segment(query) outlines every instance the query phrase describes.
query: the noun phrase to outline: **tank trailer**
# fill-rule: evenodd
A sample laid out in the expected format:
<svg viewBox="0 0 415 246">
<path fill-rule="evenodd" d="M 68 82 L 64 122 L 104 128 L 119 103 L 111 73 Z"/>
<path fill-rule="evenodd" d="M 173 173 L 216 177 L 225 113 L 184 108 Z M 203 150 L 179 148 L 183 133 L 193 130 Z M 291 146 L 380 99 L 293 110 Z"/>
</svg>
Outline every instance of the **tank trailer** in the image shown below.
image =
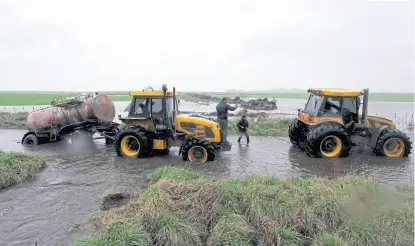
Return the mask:
<svg viewBox="0 0 415 246">
<path fill-rule="evenodd" d="M 108 96 L 102 94 L 98 94 L 94 96 L 86 95 L 82 95 L 82 97 L 65 100 L 61 97 L 54 97 L 51 106 L 33 111 L 27 116 L 27 122 L 28 132 L 22 138 L 21 143 L 24 145 L 36 145 L 59 141 L 68 137 L 73 141 L 78 138 L 85 138 L 85 135 L 92 140 L 92 135 L 97 132 L 106 139 L 106 143 L 110 144 L 113 143 L 113 136 L 115 136 L 118 130 L 118 123 L 113 122 L 116 112 L 114 104 Z"/>
</svg>

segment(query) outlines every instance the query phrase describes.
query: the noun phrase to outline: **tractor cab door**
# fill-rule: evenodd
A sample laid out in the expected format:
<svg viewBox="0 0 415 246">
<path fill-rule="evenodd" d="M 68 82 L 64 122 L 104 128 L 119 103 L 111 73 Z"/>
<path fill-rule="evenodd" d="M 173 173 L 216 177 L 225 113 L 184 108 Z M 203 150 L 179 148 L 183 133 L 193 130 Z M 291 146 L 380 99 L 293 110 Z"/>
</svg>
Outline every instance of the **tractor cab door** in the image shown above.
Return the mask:
<svg viewBox="0 0 415 246">
<path fill-rule="evenodd" d="M 167 121 L 163 124 L 163 117 L 164 119 L 163 110 L 163 98 L 159 97 L 153 97 L 155 98 L 151 98 L 151 115 L 153 119 L 155 125 L 164 125 L 171 129 L 174 124 L 172 124 L 173 122 L 173 101 L 171 97 L 167 97 L 166 100 L 166 108 L 167 114 L 166 112 L 167 117 Z"/>
<path fill-rule="evenodd" d="M 325 97 L 325 99 L 323 103 L 323 109 L 322 107 L 323 112 L 321 116 L 330 117 L 334 117 L 339 116 L 341 115 L 342 97 Z"/>
<path fill-rule="evenodd" d="M 319 116 L 328 117 L 341 117 L 344 124 L 349 124 L 347 123 L 353 122 L 358 123 L 358 111 L 359 107 L 357 97 L 334 97 L 328 96 L 324 99 L 322 111 Z"/>
<path fill-rule="evenodd" d="M 150 111 L 150 106 L 149 108 L 151 98 L 141 97 L 135 97 L 132 102 L 132 104 L 129 109 L 129 116 L 133 117 L 144 118 L 151 118 Z"/>
<path fill-rule="evenodd" d="M 153 120 L 152 121 L 153 128 L 158 125 L 163 125 L 163 97 L 135 97 L 133 100 L 129 109 L 129 116 L 133 118 L 140 118 L 149 120 Z M 172 118 L 173 107 L 172 102 L 173 104 L 172 98 L 166 98 L 167 121 L 164 125 L 171 129 L 172 125 L 172 121 L 173 117 Z"/>
</svg>

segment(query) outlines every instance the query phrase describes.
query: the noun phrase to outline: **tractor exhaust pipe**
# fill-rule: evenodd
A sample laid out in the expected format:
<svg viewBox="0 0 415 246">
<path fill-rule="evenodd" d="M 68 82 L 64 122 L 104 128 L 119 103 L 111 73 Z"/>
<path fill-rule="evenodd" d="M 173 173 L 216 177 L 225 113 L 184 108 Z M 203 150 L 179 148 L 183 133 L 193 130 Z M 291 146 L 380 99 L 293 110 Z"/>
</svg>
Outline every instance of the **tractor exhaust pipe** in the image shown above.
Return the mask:
<svg viewBox="0 0 415 246">
<path fill-rule="evenodd" d="M 176 91 L 174 86 L 173 88 L 173 120 L 172 124 L 174 131 L 175 133 L 176 131 Z"/>
<path fill-rule="evenodd" d="M 363 100 L 362 117 L 362 124 L 366 124 L 367 117 L 368 111 L 368 105 L 369 89 L 367 88 L 363 90 Z"/>
<path fill-rule="evenodd" d="M 167 112 L 166 101 L 167 85 L 165 84 L 162 85 L 163 95 L 162 105 L 163 117 L 163 125 L 167 125 L 166 124 L 168 121 L 167 116 Z"/>
</svg>

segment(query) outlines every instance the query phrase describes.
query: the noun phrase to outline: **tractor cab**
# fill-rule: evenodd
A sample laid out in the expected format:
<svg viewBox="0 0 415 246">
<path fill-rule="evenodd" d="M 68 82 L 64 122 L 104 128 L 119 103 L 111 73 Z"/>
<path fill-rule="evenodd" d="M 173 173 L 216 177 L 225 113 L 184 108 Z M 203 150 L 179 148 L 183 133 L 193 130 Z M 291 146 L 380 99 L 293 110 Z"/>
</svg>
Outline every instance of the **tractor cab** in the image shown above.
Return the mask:
<svg viewBox="0 0 415 246">
<path fill-rule="evenodd" d="M 303 110 L 299 110 L 299 117 L 313 125 L 325 120 L 333 120 L 345 125 L 353 123 L 360 123 L 359 112 L 361 102 L 360 97 L 363 93 L 362 91 L 342 89 L 309 89 L 310 96 Z"/>
<path fill-rule="evenodd" d="M 128 94 L 133 97 L 130 103 L 125 110 L 126 116 L 122 117 L 120 114 L 118 119 L 126 125 L 138 125 L 149 131 L 173 129 L 175 128 L 174 119 L 175 110 L 177 107 L 178 102 L 176 97 L 180 94 L 174 90 L 174 92 L 169 91 L 164 87 L 162 88 L 167 90 L 166 91 L 160 90 L 157 91 L 150 87 L 150 89 L 144 89 L 141 91 L 133 91 Z"/>
</svg>

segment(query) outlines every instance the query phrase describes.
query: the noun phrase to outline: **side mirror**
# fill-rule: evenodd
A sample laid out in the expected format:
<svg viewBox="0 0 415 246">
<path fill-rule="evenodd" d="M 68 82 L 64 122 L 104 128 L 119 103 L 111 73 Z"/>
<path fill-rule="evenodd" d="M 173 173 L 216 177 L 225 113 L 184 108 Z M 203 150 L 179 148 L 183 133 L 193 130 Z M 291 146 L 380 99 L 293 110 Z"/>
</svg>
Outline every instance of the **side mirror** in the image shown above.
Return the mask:
<svg viewBox="0 0 415 246">
<path fill-rule="evenodd" d="M 178 99 L 177 104 L 180 105 L 180 99 Z"/>
</svg>

